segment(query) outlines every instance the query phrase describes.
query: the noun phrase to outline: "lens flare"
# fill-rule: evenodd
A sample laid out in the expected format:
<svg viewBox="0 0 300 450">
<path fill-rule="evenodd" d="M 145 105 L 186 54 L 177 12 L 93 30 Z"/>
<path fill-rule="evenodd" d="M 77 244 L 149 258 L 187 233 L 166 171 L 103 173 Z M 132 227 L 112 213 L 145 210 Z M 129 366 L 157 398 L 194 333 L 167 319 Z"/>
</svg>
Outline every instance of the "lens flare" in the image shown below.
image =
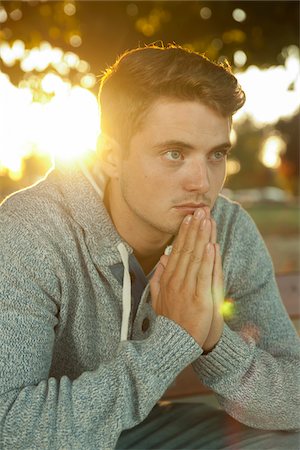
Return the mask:
<svg viewBox="0 0 300 450">
<path fill-rule="evenodd" d="M 232 299 L 225 299 L 222 305 L 221 310 L 222 314 L 225 319 L 229 319 L 233 317 L 235 312 L 235 307 L 234 303 Z"/>
</svg>

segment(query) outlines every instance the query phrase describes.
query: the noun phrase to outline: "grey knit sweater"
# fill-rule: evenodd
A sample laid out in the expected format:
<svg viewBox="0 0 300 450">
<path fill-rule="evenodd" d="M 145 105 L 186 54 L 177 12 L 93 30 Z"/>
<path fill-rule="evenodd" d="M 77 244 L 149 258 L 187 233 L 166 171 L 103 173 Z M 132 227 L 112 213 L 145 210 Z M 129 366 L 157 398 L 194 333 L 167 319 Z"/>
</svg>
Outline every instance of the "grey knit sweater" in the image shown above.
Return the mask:
<svg viewBox="0 0 300 450">
<path fill-rule="evenodd" d="M 133 427 L 144 419 L 180 371 L 192 362 L 201 380 L 215 391 L 221 404 L 230 415 L 252 427 L 276 430 L 290 430 L 299 428 L 299 343 L 297 335 L 282 304 L 274 279 L 272 264 L 263 242 L 252 220 L 240 206 L 220 196 L 215 204 L 213 215 L 217 223 L 223 261 L 226 296 L 233 299 L 233 314 L 228 318 L 220 341 L 211 353 L 202 356 L 202 350 L 188 333 L 175 323 L 153 312 L 148 288 L 144 291 L 134 321 L 129 319 L 128 340 L 120 341 L 123 312 L 122 286 L 110 268 L 122 260 L 117 246 L 121 241 L 97 192 L 80 171 L 74 168 L 64 171 L 54 170 L 41 182 L 12 196 L 3 203 L 0 212 L 0 449 L 113 449 L 122 430 Z M 144 332 L 142 324 L 147 316 L 151 326 Z M 133 251 L 125 244 L 128 254 Z"/>
</svg>

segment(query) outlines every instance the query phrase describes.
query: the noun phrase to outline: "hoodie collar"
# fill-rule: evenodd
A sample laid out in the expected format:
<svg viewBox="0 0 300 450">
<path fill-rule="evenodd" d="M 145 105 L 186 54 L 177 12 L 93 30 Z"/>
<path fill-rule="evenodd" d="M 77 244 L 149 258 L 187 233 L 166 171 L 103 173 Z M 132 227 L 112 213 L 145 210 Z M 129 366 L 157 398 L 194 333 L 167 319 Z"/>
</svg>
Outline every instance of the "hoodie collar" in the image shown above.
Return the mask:
<svg viewBox="0 0 300 450">
<path fill-rule="evenodd" d="M 100 168 L 98 177 L 91 175 L 99 190 L 99 193 L 88 179 L 82 170 L 82 164 L 78 161 L 72 164 L 56 164 L 55 169 L 48 175 L 48 180 L 54 182 L 63 197 L 65 206 L 72 217 L 80 226 L 83 230 L 85 234 L 86 243 L 92 256 L 96 263 L 102 266 L 112 265 L 121 261 L 120 254 L 117 248 L 120 243 L 123 243 L 128 253 L 132 253 L 132 248 L 125 242 L 122 239 L 115 228 L 103 202 L 104 192 L 107 181 L 102 170 Z M 84 165 L 83 167 L 90 173 L 90 172 Z"/>
</svg>

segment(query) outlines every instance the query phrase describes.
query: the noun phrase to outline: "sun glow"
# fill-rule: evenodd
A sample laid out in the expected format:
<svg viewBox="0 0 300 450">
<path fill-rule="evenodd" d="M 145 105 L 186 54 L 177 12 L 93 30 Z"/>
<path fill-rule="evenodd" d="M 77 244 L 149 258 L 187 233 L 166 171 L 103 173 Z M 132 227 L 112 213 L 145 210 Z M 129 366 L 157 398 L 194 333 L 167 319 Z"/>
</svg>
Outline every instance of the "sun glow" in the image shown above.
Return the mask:
<svg viewBox="0 0 300 450">
<path fill-rule="evenodd" d="M 49 155 L 57 159 L 67 160 L 82 154 L 90 150 L 94 150 L 99 132 L 99 115 L 96 97 L 89 91 L 78 86 L 72 86 L 53 74 L 46 74 L 41 81 L 41 85 L 45 93 L 51 93 L 52 97 L 47 102 L 35 101 L 33 94 L 29 88 L 16 88 L 5 74 L 0 72 L 0 103 L 6 107 L 1 109 L 0 147 L 0 170 L 7 168 L 11 178 L 22 177 L 22 159 L 34 153 Z"/>
<path fill-rule="evenodd" d="M 99 114 L 96 96 L 87 89 L 93 87 L 95 83 L 95 76 L 89 72 L 90 68 L 89 64 L 81 59 L 73 52 L 64 52 L 58 48 L 54 48 L 47 42 L 42 42 L 38 48 L 26 50 L 24 44 L 21 40 L 17 40 L 10 46 L 6 43 L 0 44 L 0 58 L 5 65 L 9 67 L 19 62 L 21 68 L 25 74 L 18 86 L 13 85 L 8 76 L 0 70 L 0 175 L 7 172 L 11 179 L 16 180 L 23 177 L 23 161 L 32 154 L 42 155 L 66 161 L 95 149 L 97 138 L 99 134 Z M 72 83 L 67 77 L 70 69 L 77 70 L 79 83 Z"/>
</svg>

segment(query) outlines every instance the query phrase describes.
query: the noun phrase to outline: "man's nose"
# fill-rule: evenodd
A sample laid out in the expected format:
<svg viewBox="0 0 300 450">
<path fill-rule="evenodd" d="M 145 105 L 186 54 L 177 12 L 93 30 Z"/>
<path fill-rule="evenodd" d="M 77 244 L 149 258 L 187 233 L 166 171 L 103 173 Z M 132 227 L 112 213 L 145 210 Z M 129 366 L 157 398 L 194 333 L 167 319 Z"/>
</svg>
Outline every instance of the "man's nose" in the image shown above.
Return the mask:
<svg viewBox="0 0 300 450">
<path fill-rule="evenodd" d="M 196 191 L 200 193 L 207 193 L 210 187 L 209 176 L 207 166 L 204 161 L 196 161 L 198 162 L 192 161 L 189 168 L 187 172 L 185 180 L 185 184 L 184 186 L 186 190 L 191 191 Z"/>
</svg>

